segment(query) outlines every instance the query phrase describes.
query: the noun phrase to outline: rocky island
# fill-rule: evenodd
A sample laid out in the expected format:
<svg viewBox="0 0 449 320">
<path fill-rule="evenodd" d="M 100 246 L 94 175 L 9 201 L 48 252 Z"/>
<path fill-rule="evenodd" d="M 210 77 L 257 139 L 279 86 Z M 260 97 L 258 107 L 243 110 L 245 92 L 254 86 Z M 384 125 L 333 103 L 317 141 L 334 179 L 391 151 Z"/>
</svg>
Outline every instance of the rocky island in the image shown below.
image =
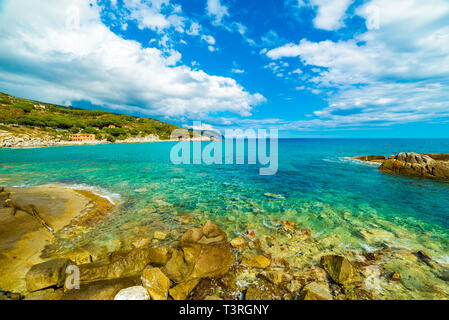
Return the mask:
<svg viewBox="0 0 449 320">
<path fill-rule="evenodd" d="M 389 157 L 379 155 L 363 156 L 355 157 L 351 159 L 363 161 L 381 163 L 379 170 L 386 173 L 401 175 L 423 177 L 440 179 L 445 180 L 449 180 L 449 154 L 419 154 L 411 152 L 407 153 L 403 152 Z"/>
</svg>

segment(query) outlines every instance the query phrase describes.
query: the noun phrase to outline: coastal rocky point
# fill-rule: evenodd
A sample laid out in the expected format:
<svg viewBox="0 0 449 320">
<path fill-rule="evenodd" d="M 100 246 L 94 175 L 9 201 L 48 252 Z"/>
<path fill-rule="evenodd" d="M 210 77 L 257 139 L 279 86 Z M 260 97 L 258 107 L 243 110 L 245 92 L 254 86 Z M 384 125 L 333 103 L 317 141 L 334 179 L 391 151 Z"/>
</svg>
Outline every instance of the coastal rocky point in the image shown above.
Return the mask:
<svg viewBox="0 0 449 320">
<path fill-rule="evenodd" d="M 387 160 L 386 156 L 379 155 L 361 156 L 355 157 L 351 159 L 363 161 L 381 163 L 379 170 L 386 173 L 401 175 L 434 178 L 445 180 L 449 180 L 449 154 L 419 154 L 411 152 L 407 153 L 404 152 L 397 155 L 390 156 Z"/>
</svg>

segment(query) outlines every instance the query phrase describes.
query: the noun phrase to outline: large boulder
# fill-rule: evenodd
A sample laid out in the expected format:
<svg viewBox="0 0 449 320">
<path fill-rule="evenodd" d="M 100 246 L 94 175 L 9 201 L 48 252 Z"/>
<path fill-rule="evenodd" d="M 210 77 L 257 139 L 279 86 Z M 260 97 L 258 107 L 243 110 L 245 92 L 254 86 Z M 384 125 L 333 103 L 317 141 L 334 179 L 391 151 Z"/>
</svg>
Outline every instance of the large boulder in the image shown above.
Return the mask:
<svg viewBox="0 0 449 320">
<path fill-rule="evenodd" d="M 66 271 L 67 267 L 74 264 L 71 260 L 67 259 L 55 259 L 46 262 L 35 265 L 30 269 L 26 275 L 26 280 L 27 290 L 31 292 L 51 287 L 63 287 L 66 277 Z"/>
<path fill-rule="evenodd" d="M 177 282 L 186 281 L 194 279 L 216 277 L 225 274 L 234 263 L 234 256 L 227 241 L 227 235 L 217 226 L 208 220 L 203 227 L 192 229 L 184 234 L 178 244 L 183 253 L 183 263 L 181 260 L 178 251 L 175 264 L 178 272 L 178 276 L 171 278 Z M 169 266 L 174 258 L 172 257 L 165 267 Z"/>
<path fill-rule="evenodd" d="M 158 265 L 162 265 L 168 260 L 168 249 L 165 247 L 160 247 L 158 248 L 149 248 L 135 249 L 127 251 L 121 251 L 111 254 L 107 260 L 79 266 L 80 268 L 80 282 L 89 282 L 114 279 L 134 276 L 140 274 L 148 264 Z"/>
<path fill-rule="evenodd" d="M 379 169 L 381 171 L 394 174 L 403 175 L 426 177 L 445 179 L 449 179 L 449 161 L 435 160 L 439 158 L 435 155 L 431 156 L 412 153 L 400 153 L 397 155 L 391 157 L 384 162 Z"/>
<path fill-rule="evenodd" d="M 334 282 L 341 284 L 348 284 L 356 282 L 361 280 L 360 275 L 356 268 L 352 265 L 350 261 L 344 257 L 336 255 L 329 255 L 321 257 L 321 262 L 322 266 L 327 272 Z"/>
<path fill-rule="evenodd" d="M 123 289 L 141 285 L 140 277 L 132 277 L 108 280 L 105 280 L 82 284 L 80 285 L 80 289 L 69 290 L 63 293 L 61 300 L 113 300 L 119 292 Z"/>
</svg>

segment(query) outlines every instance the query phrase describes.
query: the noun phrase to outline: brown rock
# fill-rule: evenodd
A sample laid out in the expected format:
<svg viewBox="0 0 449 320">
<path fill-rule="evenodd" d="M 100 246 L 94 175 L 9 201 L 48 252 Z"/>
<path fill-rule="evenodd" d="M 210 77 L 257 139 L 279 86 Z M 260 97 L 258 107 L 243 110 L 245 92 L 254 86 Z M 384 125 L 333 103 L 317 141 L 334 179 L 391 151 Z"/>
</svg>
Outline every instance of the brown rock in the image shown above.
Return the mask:
<svg viewBox="0 0 449 320">
<path fill-rule="evenodd" d="M 141 285 L 141 281 L 139 276 L 135 277 L 131 277 L 93 282 L 89 283 L 81 284 L 80 289 L 76 290 L 71 290 L 64 293 L 61 299 L 64 300 L 113 300 L 120 290 L 131 287 Z"/>
<path fill-rule="evenodd" d="M 333 255 L 329 255 L 321 257 L 321 263 L 323 267 L 334 281 L 339 284 L 346 284 L 355 282 L 360 280 L 360 276 L 355 268 L 348 259 L 341 256 Z"/>
<path fill-rule="evenodd" d="M 63 287 L 66 277 L 66 268 L 70 265 L 74 264 L 71 260 L 67 259 L 55 259 L 46 262 L 35 265 L 30 269 L 26 275 L 27 290 L 31 292 L 51 287 Z"/>
<path fill-rule="evenodd" d="M 308 284 L 303 288 L 300 299 L 304 300 L 333 300 L 333 298 L 330 292 L 329 287 L 327 284 L 326 284 L 314 282 Z"/>
<path fill-rule="evenodd" d="M 362 254 L 364 258 L 368 261 L 374 261 L 379 259 L 379 257 L 378 253 L 374 252 L 370 253 L 364 253 Z"/>
<path fill-rule="evenodd" d="M 162 240 L 166 239 L 167 235 L 168 234 L 159 231 L 155 231 L 157 232 L 154 232 L 154 239 Z"/>
<path fill-rule="evenodd" d="M 284 220 L 280 222 L 282 229 L 286 232 L 293 232 L 298 229 L 298 226 L 293 222 L 286 220 Z"/>
<path fill-rule="evenodd" d="M 48 289 L 33 292 L 25 296 L 24 300 L 48 301 L 51 300 L 61 300 L 63 296 L 65 290 L 61 289 L 56 290 L 52 288 Z"/>
<path fill-rule="evenodd" d="M 147 289 L 153 301 L 154 300 L 167 300 L 168 296 L 168 292 L 170 287 L 170 281 L 168 277 L 158 268 L 154 268 L 150 267 L 143 270 L 141 278 L 143 286 Z"/>
<path fill-rule="evenodd" d="M 281 300 L 287 292 L 281 289 L 280 287 L 260 278 L 258 284 L 254 284 L 250 285 L 245 293 L 245 300 L 250 300 L 254 301 L 259 300 Z"/>
<path fill-rule="evenodd" d="M 141 248 L 148 247 L 150 245 L 152 238 L 141 238 L 134 240 L 132 243 L 133 247 L 138 249 Z"/>
<path fill-rule="evenodd" d="M 185 279 L 189 272 L 189 267 L 186 263 L 184 259 L 183 252 L 176 249 L 172 251 L 171 256 L 166 264 L 163 269 L 163 272 L 173 281 L 177 283 L 181 282 Z"/>
<path fill-rule="evenodd" d="M 265 271 L 261 273 L 263 277 L 264 277 L 269 281 L 274 284 L 278 284 L 282 282 L 284 278 L 284 270 L 282 269 L 274 269 L 276 270 Z"/>
<path fill-rule="evenodd" d="M 152 256 L 152 249 L 134 249 L 132 250 L 116 252 L 110 255 L 106 261 L 100 261 L 93 263 L 80 265 L 80 278 L 81 282 L 92 282 L 96 281 L 130 277 L 140 274 L 145 267 L 151 262 Z"/>
<path fill-rule="evenodd" d="M 379 169 L 381 171 L 394 174 L 425 177 L 436 178 L 448 180 L 449 178 L 449 161 L 436 160 L 428 155 L 422 155 L 414 153 L 401 153 L 385 161 Z M 434 154 L 433 157 L 438 158 Z"/>
<path fill-rule="evenodd" d="M 418 258 L 428 265 L 430 267 L 436 269 L 440 269 L 440 267 L 437 262 L 436 262 L 425 253 L 425 252 L 421 250 L 417 252 L 417 254 Z"/>
<path fill-rule="evenodd" d="M 227 236 L 218 226 L 209 221 L 203 227 L 190 230 L 183 235 L 178 245 L 184 251 L 184 259 L 190 271 L 185 280 L 190 280 L 195 278 L 216 277 L 225 274 L 234 263 L 234 257 L 227 242 Z"/>
<path fill-rule="evenodd" d="M 231 246 L 237 249 L 243 249 L 248 248 L 248 244 L 246 240 L 241 236 L 238 236 L 238 237 L 234 239 L 230 242 Z"/>
<path fill-rule="evenodd" d="M 169 292 L 170 296 L 175 300 L 186 300 L 189 295 L 198 284 L 200 280 L 201 279 L 194 279 L 179 284 L 176 286 L 170 289 Z"/>
<path fill-rule="evenodd" d="M 166 264 L 170 255 L 169 250 L 167 247 L 163 246 L 161 247 L 156 247 L 150 248 L 148 249 L 148 253 L 149 263 L 153 265 L 154 266 L 162 266 Z"/>
<path fill-rule="evenodd" d="M 301 289 L 303 285 L 302 284 L 299 280 L 293 280 L 287 285 L 287 289 L 288 289 L 290 293 L 296 293 Z"/>
<path fill-rule="evenodd" d="M 264 269 L 270 266 L 271 262 L 271 260 L 264 256 L 259 255 L 261 256 L 244 256 L 241 263 L 242 266 Z"/>
<path fill-rule="evenodd" d="M 395 272 L 390 275 L 390 280 L 395 281 L 401 281 L 401 277 L 399 273 L 397 272 Z"/>
</svg>

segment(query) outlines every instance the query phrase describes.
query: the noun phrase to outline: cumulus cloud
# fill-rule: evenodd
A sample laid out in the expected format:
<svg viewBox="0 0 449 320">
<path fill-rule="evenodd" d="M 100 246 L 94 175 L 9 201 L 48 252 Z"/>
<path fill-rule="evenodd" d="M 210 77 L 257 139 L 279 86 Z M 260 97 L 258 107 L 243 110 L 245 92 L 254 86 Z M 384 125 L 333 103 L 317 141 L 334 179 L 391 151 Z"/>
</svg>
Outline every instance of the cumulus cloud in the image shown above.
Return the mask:
<svg viewBox="0 0 449 320">
<path fill-rule="evenodd" d="M 319 29 L 327 30 L 332 31 L 337 30 L 344 27 L 344 20 L 347 11 L 349 7 L 355 0 L 296 0 L 296 6 L 300 8 L 311 8 L 316 11 L 316 15 L 313 21 L 315 27 Z M 291 3 L 289 0 L 288 2 L 290 5 Z"/>
<path fill-rule="evenodd" d="M 64 1 L 39 1 L 11 0 L 3 3 L 0 13 L 0 88 L 13 94 L 56 103 L 81 100 L 118 110 L 142 112 L 147 114 L 173 117 L 203 115 L 218 112 L 231 112 L 246 116 L 250 115 L 254 106 L 265 100 L 261 94 L 250 94 L 233 79 L 219 76 L 211 76 L 200 70 L 193 70 L 187 66 L 180 65 L 181 54 L 175 50 L 163 52 L 155 48 L 143 48 L 140 43 L 119 37 L 101 22 L 100 9 L 96 4 L 78 0 Z M 168 2 L 159 0 L 161 6 Z"/>
<path fill-rule="evenodd" d="M 225 6 L 221 4 L 220 0 L 207 0 L 207 3 L 206 10 L 209 16 L 213 17 L 216 23 L 220 24 L 224 16 L 229 16 L 228 8 Z"/>
<path fill-rule="evenodd" d="M 296 123 L 299 127 L 317 126 L 321 127 L 356 126 L 362 124 L 386 124 L 437 119 L 449 116 L 449 25 L 449 2 L 442 0 L 430 0 L 426 1 L 412 0 L 371 0 L 356 9 L 357 14 L 369 21 L 374 8 L 378 8 L 379 16 L 379 28 L 373 28 L 348 40 L 342 41 L 327 41 L 315 42 L 303 39 L 298 44 L 290 43 L 269 51 L 265 54 L 272 60 L 298 57 L 303 65 L 314 71 L 310 75 L 308 86 L 314 90 L 327 89 L 329 94 L 329 106 L 314 113 L 315 119 Z"/>
<path fill-rule="evenodd" d="M 170 0 L 124 0 L 124 8 L 128 10 L 126 17 L 126 19 L 130 19 L 136 21 L 140 29 L 150 29 L 154 31 L 161 31 L 167 28 L 175 27 L 179 31 L 184 31 L 184 18 L 177 14 L 179 11 L 179 6 L 171 5 Z M 166 10 L 169 14 L 164 14 L 162 10 Z"/>
</svg>

